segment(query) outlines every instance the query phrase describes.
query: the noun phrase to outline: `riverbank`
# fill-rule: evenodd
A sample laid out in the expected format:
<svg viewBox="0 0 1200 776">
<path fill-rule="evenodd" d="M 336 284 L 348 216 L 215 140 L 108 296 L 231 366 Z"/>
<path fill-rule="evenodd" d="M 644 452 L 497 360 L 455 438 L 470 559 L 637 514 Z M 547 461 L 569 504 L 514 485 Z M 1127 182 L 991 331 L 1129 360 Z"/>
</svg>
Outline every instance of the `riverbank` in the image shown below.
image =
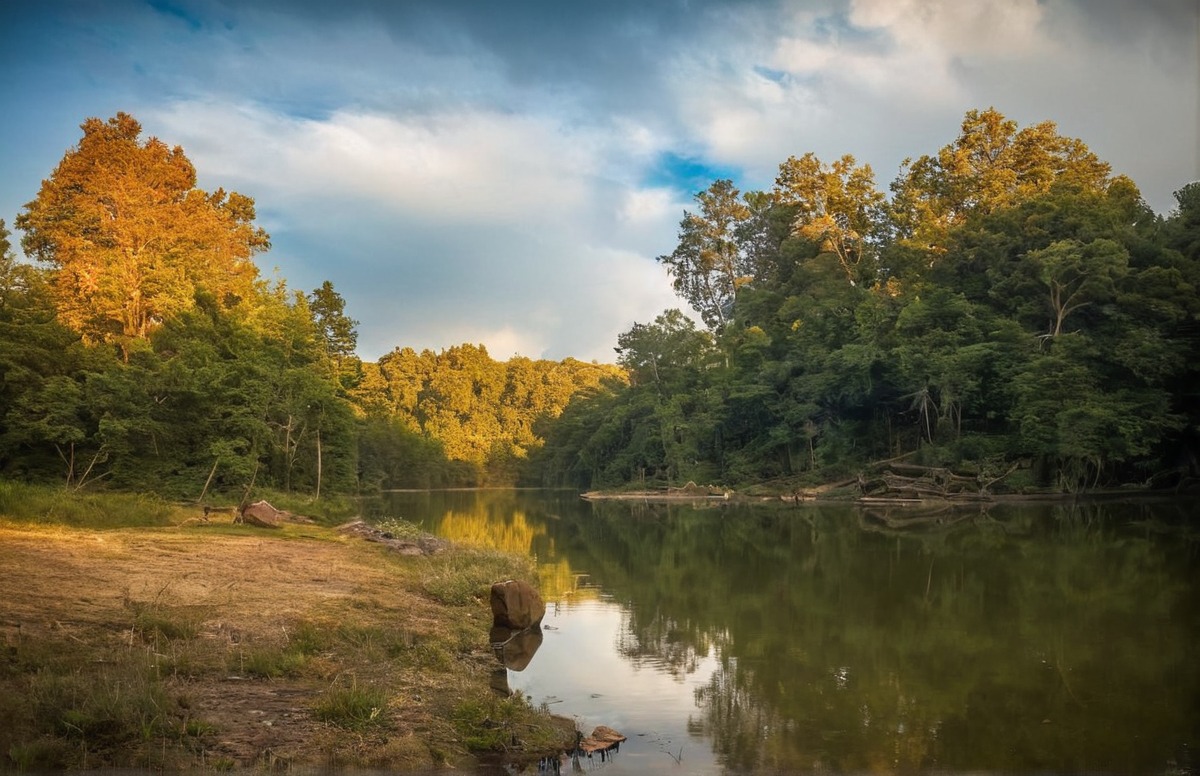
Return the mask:
<svg viewBox="0 0 1200 776">
<path fill-rule="evenodd" d="M 536 753 L 562 736 L 549 717 L 520 698 L 502 698 L 491 692 L 487 679 L 497 664 L 489 645 L 488 585 L 500 578 L 534 578 L 528 560 L 459 546 L 412 554 L 329 526 L 299 522 L 266 529 L 233 524 L 233 513 L 202 517 L 175 509 L 166 525 L 137 527 L 65 526 L 49 518 L 0 516 L 0 771 L 121 767 L 216 770 L 351 767 L 412 771 L 467 766 L 499 750 Z"/>
</svg>

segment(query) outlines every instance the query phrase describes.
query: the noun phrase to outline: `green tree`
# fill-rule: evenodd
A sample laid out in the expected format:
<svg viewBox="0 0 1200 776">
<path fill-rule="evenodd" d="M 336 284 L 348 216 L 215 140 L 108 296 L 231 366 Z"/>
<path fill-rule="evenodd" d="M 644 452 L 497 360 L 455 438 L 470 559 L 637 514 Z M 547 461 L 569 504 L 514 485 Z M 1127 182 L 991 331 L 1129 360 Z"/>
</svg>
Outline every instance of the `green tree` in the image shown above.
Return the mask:
<svg viewBox="0 0 1200 776">
<path fill-rule="evenodd" d="M 932 156 L 923 156 L 914 161 L 907 161 L 893 187 L 892 211 L 902 238 L 931 253 L 933 260 L 945 254 L 949 229 L 963 224 L 972 214 L 988 214 L 1008 208 L 1060 186 L 1080 190 L 1104 190 L 1109 180 L 1110 166 L 1097 158 L 1081 140 L 1059 136 L 1055 123 L 1047 121 L 1023 129 L 994 109 L 967 111 L 958 138 Z"/>
<path fill-rule="evenodd" d="M 1050 314 L 1049 337 L 1057 337 L 1063 333 L 1064 323 L 1069 316 L 1085 307 L 1109 300 L 1115 295 L 1117 283 L 1128 271 L 1128 252 L 1113 240 L 1099 239 L 1085 245 L 1073 240 L 1056 242 L 1044 249 L 1027 254 L 1026 260 L 1032 267 L 1032 272 L 1045 291 L 1044 300 Z"/>
<path fill-rule="evenodd" d="M 739 196 L 739 191 L 728 179 L 714 181 L 706 191 L 696 194 L 694 198 L 699 206 L 699 213 L 686 212 L 679 228 L 678 245 L 671 254 L 657 257 L 671 275 L 676 292 L 697 310 L 705 324 L 714 331 L 719 331 L 730 317 L 738 289 L 752 278 L 753 271 L 738 244 L 739 227 L 751 217 L 751 210 Z"/>
<path fill-rule="evenodd" d="M 358 322 L 345 314 L 345 300 L 334 288 L 332 283 L 327 280 L 318 288 L 313 290 L 308 299 L 310 309 L 315 321 L 319 337 L 323 344 L 325 354 L 332 365 L 335 376 L 345 387 L 350 387 L 357 379 L 360 365 L 355 354 L 358 336 L 357 331 Z"/>
<path fill-rule="evenodd" d="M 709 333 L 697 330 L 694 322 L 677 309 L 670 309 L 661 314 L 650 324 L 634 323 L 629 330 L 619 335 L 617 344 L 618 364 L 628 371 L 632 385 L 652 387 L 660 393 L 672 394 L 684 388 L 696 373 L 710 363 L 713 355 L 713 343 Z"/>
</svg>

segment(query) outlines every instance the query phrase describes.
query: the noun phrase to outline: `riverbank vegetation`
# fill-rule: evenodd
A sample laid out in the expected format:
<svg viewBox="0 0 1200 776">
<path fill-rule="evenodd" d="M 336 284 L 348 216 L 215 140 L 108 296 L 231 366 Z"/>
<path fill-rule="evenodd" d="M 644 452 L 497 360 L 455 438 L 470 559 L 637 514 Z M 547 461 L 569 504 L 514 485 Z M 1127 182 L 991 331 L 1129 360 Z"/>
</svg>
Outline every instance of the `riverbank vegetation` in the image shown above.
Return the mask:
<svg viewBox="0 0 1200 776">
<path fill-rule="evenodd" d="M 968 112 L 958 137 L 935 153 L 906 162 L 885 196 L 871 170 L 848 155 L 829 163 L 810 154 L 785 160 L 771 190 L 742 193 L 727 179 L 700 193 L 680 224 L 676 248 L 659 259 L 702 324 L 673 309 L 620 335 L 617 351 L 630 380 L 584 393 L 544 432 L 547 442 L 540 452 L 544 482 L 588 488 L 640 485 L 767 483 L 785 492 L 846 480 L 887 494 L 891 477 L 905 494 L 945 494 L 968 485 L 977 493 L 1092 490 L 1111 486 L 1176 487 L 1197 483 L 1200 436 L 1200 182 L 1176 192 L 1178 209 L 1164 219 L 1146 207 L 1135 184 L 1048 122 L 1021 128 L 994 110 Z M 906 470 L 873 467 L 873 462 L 902 463 Z"/>
<path fill-rule="evenodd" d="M 0 476 L 85 490 L 99 486 L 198 501 L 270 490 L 317 500 L 386 488 L 540 484 L 581 488 L 700 486 L 796 492 L 823 483 L 862 481 L 862 488 L 922 471 L 982 492 L 1093 489 L 1117 485 L 1176 487 L 1197 475 L 1200 367 L 1200 183 L 1176 192 L 1178 208 L 1165 218 L 1148 209 L 1134 183 L 1048 122 L 1021 128 L 994 110 L 968 112 L 957 137 L 942 149 L 906 163 L 886 194 L 869 168 L 848 155 L 829 163 L 809 154 L 784 160 L 771 190 L 742 192 L 729 180 L 714 181 L 680 223 L 677 247 L 658 258 L 700 323 L 678 309 L 633 326 L 616 339 L 616 365 L 515 357 L 499 363 L 480 345 L 463 344 L 436 353 L 399 347 L 372 363 L 356 356 L 357 326 L 331 280 L 306 293 L 260 276 L 253 259 L 271 247 L 250 197 L 220 189 L 205 193 L 182 149 L 140 137 L 142 127 L 129 115 L 85 121 L 82 136 L 14 221 L 29 263 L 18 260 L 0 221 Z M 910 473 L 868 470 L 878 461 L 900 461 Z"/>
<path fill-rule="evenodd" d="M 272 532 L 234 524 L 228 513 L 199 520 L 200 510 L 116 495 L 92 497 L 86 515 L 30 512 L 35 504 L 53 504 L 52 488 L 6 485 L 0 496 L 0 589 L 6 591 L 0 635 L 0 771 L 122 767 L 221 771 L 239 768 L 372 767 L 411 770 L 467 763 L 477 757 L 525 752 L 536 758 L 562 744 L 562 728 L 521 696 L 497 697 L 489 687 L 488 676 L 498 665 L 488 643 L 488 588 L 495 579 L 532 576 L 529 559 L 458 546 L 431 555 L 405 556 L 320 523 L 292 523 Z"/>
</svg>

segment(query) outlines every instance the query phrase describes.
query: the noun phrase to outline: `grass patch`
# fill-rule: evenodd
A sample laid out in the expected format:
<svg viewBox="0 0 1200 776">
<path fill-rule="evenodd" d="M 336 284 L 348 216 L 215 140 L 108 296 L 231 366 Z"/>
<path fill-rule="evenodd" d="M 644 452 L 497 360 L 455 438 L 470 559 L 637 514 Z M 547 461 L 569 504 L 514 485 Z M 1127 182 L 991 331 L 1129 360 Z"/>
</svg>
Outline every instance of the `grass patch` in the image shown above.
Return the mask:
<svg viewBox="0 0 1200 776">
<path fill-rule="evenodd" d="M 311 518 L 323 525 L 330 526 L 342 523 L 358 514 L 358 504 L 353 498 L 337 495 L 330 496 L 324 495 L 319 499 L 315 499 L 311 495 L 270 490 L 255 489 L 254 493 L 248 498 L 251 502 L 265 500 L 278 509 Z"/>
<path fill-rule="evenodd" d="M 422 528 L 415 524 L 400 518 L 387 518 L 375 523 L 376 527 L 388 534 L 394 539 L 415 541 L 427 534 Z"/>
<path fill-rule="evenodd" d="M 259 647 L 241 650 L 229 657 L 230 669 L 250 678 L 269 679 L 300 676 L 307 663 L 307 657 L 297 651 L 268 647 Z"/>
<path fill-rule="evenodd" d="M 314 707 L 314 715 L 319 719 L 346 729 L 360 731 L 373 727 L 381 726 L 388 721 L 388 701 L 386 693 L 380 688 L 369 686 L 359 687 L 356 681 L 348 687 L 331 687 L 318 700 Z"/>
<path fill-rule="evenodd" d="M 441 603 L 459 606 L 489 599 L 491 585 L 500 580 L 517 578 L 536 579 L 536 571 L 532 559 L 510 555 L 497 551 L 481 548 L 460 548 L 453 552 L 430 556 L 427 570 L 421 582 L 422 590 Z"/>
<path fill-rule="evenodd" d="M 533 708 L 526 696 L 519 693 L 508 697 L 492 695 L 462 701 L 454 709 L 451 716 L 457 732 L 468 749 L 477 752 L 509 752 L 518 751 L 529 754 L 558 752 L 574 744 L 574 725 L 568 720 L 554 718 L 543 709 Z"/>
<path fill-rule="evenodd" d="M 150 751 L 152 742 L 172 737 L 178 728 L 169 713 L 171 706 L 157 673 L 147 661 L 132 659 L 115 664 L 104 665 L 88 670 L 81 667 L 67 674 L 42 671 L 29 675 L 18 686 L 18 698 L 28 721 L 21 729 L 8 731 L 13 739 L 7 748 L 14 765 L 38 763 L 42 767 L 88 767 L 89 754 L 103 759 L 108 752 L 143 748 Z"/>
<path fill-rule="evenodd" d="M 15 522 L 38 525 L 61 525 L 80 528 L 102 529 L 136 527 L 160 527 L 173 525 L 183 519 L 183 509 L 153 494 L 137 494 L 113 492 L 87 492 L 69 491 L 61 487 L 29 484 L 0 479 L 0 514 Z"/>
<path fill-rule="evenodd" d="M 329 639 L 326 631 L 315 623 L 308 621 L 298 621 L 287 632 L 289 648 L 300 655 L 311 656 L 316 655 L 329 648 Z"/>
</svg>

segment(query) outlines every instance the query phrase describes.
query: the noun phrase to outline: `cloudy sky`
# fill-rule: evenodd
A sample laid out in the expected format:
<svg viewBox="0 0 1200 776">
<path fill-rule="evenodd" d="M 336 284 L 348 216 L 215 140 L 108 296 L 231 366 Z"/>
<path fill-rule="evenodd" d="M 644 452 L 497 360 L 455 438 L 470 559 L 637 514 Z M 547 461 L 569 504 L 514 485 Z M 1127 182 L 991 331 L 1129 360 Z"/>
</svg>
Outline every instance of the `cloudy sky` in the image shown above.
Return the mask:
<svg viewBox="0 0 1200 776">
<path fill-rule="evenodd" d="M 612 359 L 617 334 L 680 303 L 655 257 L 673 250 L 679 221 L 693 194 L 721 176 L 744 190 L 769 188 L 781 161 L 811 151 L 828 162 L 847 152 L 872 166 L 881 190 L 894 179 L 904 158 L 933 152 L 954 139 L 966 110 L 993 106 L 1022 125 L 1049 119 L 1137 182 L 1149 204 L 1165 215 L 1173 205 L 1172 191 L 1200 177 L 1199 3 L 1195 0 L 776 0 L 336 0 L 0 0 L 0 215 L 9 225 L 79 136 L 83 119 L 129 112 L 153 135 L 184 148 L 207 190 L 222 186 L 253 197 L 274 245 L 259 266 L 305 292 L 331 279 L 360 323 L 359 355 L 371 360 L 399 345 L 437 350 L 464 342 L 484 343 L 493 357 Z"/>
</svg>

